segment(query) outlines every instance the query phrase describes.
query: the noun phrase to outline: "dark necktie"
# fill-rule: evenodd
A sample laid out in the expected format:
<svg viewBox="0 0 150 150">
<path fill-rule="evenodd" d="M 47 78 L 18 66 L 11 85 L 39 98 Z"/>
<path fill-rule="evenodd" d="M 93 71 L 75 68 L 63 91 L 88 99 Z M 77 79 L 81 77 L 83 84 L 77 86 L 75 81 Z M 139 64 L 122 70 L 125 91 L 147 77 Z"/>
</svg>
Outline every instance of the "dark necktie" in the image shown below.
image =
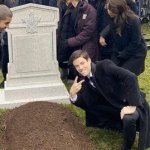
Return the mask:
<svg viewBox="0 0 150 150">
<path fill-rule="evenodd" d="M 90 77 L 89 80 L 90 84 L 94 87 L 96 87 L 96 83 L 94 77 Z"/>
</svg>

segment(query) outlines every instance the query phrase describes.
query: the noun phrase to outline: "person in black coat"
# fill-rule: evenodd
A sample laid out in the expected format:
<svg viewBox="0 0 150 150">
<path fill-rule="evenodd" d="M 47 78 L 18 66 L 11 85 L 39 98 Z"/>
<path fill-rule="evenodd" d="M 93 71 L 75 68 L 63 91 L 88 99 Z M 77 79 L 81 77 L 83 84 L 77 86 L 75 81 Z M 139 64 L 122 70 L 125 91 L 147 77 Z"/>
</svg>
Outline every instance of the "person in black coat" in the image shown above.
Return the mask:
<svg viewBox="0 0 150 150">
<path fill-rule="evenodd" d="M 0 4 L 3 4 L 3 0 L 0 0 Z"/>
<path fill-rule="evenodd" d="M 147 52 L 147 48 L 145 42 L 145 41 L 141 32 L 141 26 L 139 17 L 132 11 L 129 8 L 125 0 L 109 0 L 107 6 L 108 13 L 111 18 L 111 21 L 109 26 L 108 26 L 101 32 L 99 41 L 102 46 L 106 46 L 107 44 L 105 41 L 104 37 L 109 33 L 111 33 L 113 40 L 113 53 L 111 59 L 113 62 L 119 66 L 129 70 L 137 75 L 139 75 L 144 71 L 145 67 L 145 60 Z"/>
<path fill-rule="evenodd" d="M 90 4 L 96 8 L 97 12 L 97 19 L 98 24 L 97 26 L 99 35 L 103 29 L 110 23 L 110 18 L 107 11 L 107 0 L 88 0 L 89 4 Z M 108 45 L 104 46 L 99 45 L 99 50 L 101 55 L 101 59 L 111 59 L 113 43 L 112 38 L 110 32 L 105 38 L 105 40 L 107 44 Z M 133 3 L 133 0 L 125 0 L 127 1 L 127 5 L 129 6 L 131 10 L 137 13 L 136 9 L 136 5 L 134 1 Z"/>
<path fill-rule="evenodd" d="M 75 80 L 70 89 L 70 99 L 71 103 L 85 110 L 86 114 L 86 125 L 89 126 L 110 129 L 123 131 L 123 139 L 122 150 L 130 150 L 134 142 L 136 134 L 136 131 L 139 131 L 139 139 L 138 150 L 143 150 L 146 148 L 150 147 L 150 108 L 145 98 L 145 94 L 140 91 L 139 88 L 136 75 L 133 73 L 127 70 L 117 66 L 110 60 L 106 59 L 98 62 L 96 64 L 92 63 L 90 58 L 86 51 L 78 50 L 71 55 L 69 62 L 72 63 L 80 75 L 80 79 L 78 81 L 79 75 Z"/>
<path fill-rule="evenodd" d="M 137 7 L 135 1 L 131 0 L 126 0 L 127 4 L 134 13 L 138 14 Z"/>
<path fill-rule="evenodd" d="M 57 7 L 57 0 L 39 0 L 40 2 L 40 4 L 48 6 Z M 35 1 L 36 1 L 37 0 L 35 0 Z"/>
<path fill-rule="evenodd" d="M 107 2 L 107 0 L 99 0 L 97 3 L 96 7 L 97 11 L 97 18 L 98 26 L 97 24 L 98 32 L 98 33 L 102 33 L 101 32 L 107 25 L 109 25 L 110 21 L 110 18 L 108 14 L 106 6 Z M 110 59 L 112 54 L 112 47 L 113 47 L 112 43 L 113 45 L 112 40 L 110 32 L 109 35 L 108 33 L 106 37 L 105 35 L 105 40 L 107 44 L 108 45 L 104 46 L 99 45 L 100 55 L 101 53 L 101 59 Z"/>
<path fill-rule="evenodd" d="M 4 81 L 6 80 L 6 76 L 8 71 L 7 65 L 9 61 L 8 45 L 8 42 L 7 33 L 6 31 L 3 35 L 4 43 L 2 47 L 1 48 L 1 64 L 2 68 L 3 80 L 0 84 L 0 88 L 3 88 L 4 86 Z M 34 3 L 34 0 L 14 0 L 16 1 L 8 0 L 4 0 L 3 3 L 5 5 L 10 8 L 22 5 L 29 3 Z"/>
</svg>

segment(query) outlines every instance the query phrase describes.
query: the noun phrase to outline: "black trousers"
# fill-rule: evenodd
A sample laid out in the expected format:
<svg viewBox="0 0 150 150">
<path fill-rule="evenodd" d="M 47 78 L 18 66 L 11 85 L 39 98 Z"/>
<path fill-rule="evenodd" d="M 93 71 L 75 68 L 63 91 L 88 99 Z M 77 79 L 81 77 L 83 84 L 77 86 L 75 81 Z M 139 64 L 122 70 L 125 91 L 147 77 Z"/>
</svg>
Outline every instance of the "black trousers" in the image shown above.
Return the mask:
<svg viewBox="0 0 150 150">
<path fill-rule="evenodd" d="M 4 45 L 2 46 L 1 57 L 1 62 L 2 72 L 4 80 L 6 80 L 6 76 L 8 71 L 7 65 L 9 61 L 9 57 L 8 46 L 8 39 L 7 32 L 5 32 L 5 34 L 3 36 L 4 41 Z"/>
<path fill-rule="evenodd" d="M 115 130 L 121 132 L 123 132 L 123 139 L 122 150 L 131 150 L 131 148 L 134 142 L 136 135 L 136 131 L 138 130 L 139 122 L 139 115 L 137 111 L 136 111 L 132 114 L 130 114 L 124 115 L 123 119 L 121 121 L 120 114 L 120 110 L 115 109 L 107 106 L 108 107 L 103 110 L 98 111 L 94 112 L 93 110 L 89 112 L 89 110 L 87 111 L 86 109 L 86 126 L 89 127 L 95 127 L 108 129 Z"/>
<path fill-rule="evenodd" d="M 131 148 L 134 142 L 136 136 L 136 132 L 138 127 L 138 123 L 139 115 L 137 111 L 134 112 L 136 113 L 125 115 L 123 119 L 122 118 L 123 130 L 123 141 L 122 150 L 131 150 Z"/>
<path fill-rule="evenodd" d="M 9 61 L 8 47 L 8 45 L 4 45 L 2 48 L 2 56 L 1 60 L 2 72 L 4 80 L 6 80 L 6 76 L 8 71 L 7 65 Z"/>
</svg>

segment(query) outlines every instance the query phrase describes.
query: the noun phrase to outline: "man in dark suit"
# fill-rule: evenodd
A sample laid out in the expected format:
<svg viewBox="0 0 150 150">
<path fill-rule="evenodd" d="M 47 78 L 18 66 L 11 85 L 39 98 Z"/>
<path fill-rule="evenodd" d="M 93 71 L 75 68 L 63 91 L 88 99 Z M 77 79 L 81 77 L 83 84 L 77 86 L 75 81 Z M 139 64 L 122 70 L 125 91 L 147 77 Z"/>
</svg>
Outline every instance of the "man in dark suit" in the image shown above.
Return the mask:
<svg viewBox="0 0 150 150">
<path fill-rule="evenodd" d="M 80 75 L 81 79 L 77 76 L 74 82 L 70 89 L 70 99 L 73 104 L 85 110 L 86 114 L 86 125 L 96 127 L 110 129 L 115 129 L 119 130 L 123 132 L 123 141 L 122 150 L 130 150 L 134 142 L 136 134 L 136 131 L 139 131 L 139 142 L 138 149 L 143 150 L 148 147 L 150 147 L 150 109 L 148 104 L 145 99 L 145 93 L 140 92 L 138 84 L 136 75 L 129 71 L 125 69 L 119 67 L 109 60 L 104 60 L 96 63 L 96 64 L 92 63 L 90 58 L 86 51 L 78 50 L 72 54 L 70 58 L 70 62 L 75 68 Z"/>
<path fill-rule="evenodd" d="M 9 57 L 8 44 L 7 32 L 6 32 L 4 33 L 3 34 L 3 38 L 4 42 L 1 48 L 1 63 L 3 78 L 3 80 L 0 84 L 0 88 L 4 88 L 4 81 L 6 80 L 6 76 L 8 71 L 8 69 L 7 65 L 9 61 Z M 35 0 L 8 0 L 3 0 L 3 4 L 10 8 L 26 4 L 31 3 L 35 3 Z M 40 1 L 38 0 L 36 0 L 36 1 Z"/>
<path fill-rule="evenodd" d="M 4 40 L 3 37 L 5 33 L 5 29 L 8 27 L 10 22 L 11 22 L 12 18 L 12 16 L 13 16 L 11 11 L 8 7 L 4 5 L 0 5 L 0 49 L 1 53 L 2 57 L 1 55 L 2 59 L 1 57 L 2 65 L 2 72 L 3 70 L 3 57 L 4 53 L 3 55 Z M 0 87 L 2 85 L 3 86 L 4 86 L 4 82 L 1 83 L 3 84 L 0 84 Z"/>
</svg>

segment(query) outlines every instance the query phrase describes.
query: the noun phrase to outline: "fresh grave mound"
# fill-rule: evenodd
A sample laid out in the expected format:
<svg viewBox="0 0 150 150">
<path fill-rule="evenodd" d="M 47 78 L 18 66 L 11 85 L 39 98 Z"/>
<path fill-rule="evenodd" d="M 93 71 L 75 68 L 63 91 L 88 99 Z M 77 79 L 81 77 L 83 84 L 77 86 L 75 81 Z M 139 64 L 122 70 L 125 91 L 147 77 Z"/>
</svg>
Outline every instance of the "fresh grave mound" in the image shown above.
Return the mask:
<svg viewBox="0 0 150 150">
<path fill-rule="evenodd" d="M 96 150 L 96 148 L 85 133 L 85 128 L 80 122 L 79 118 L 72 112 L 68 109 L 64 108 L 62 105 L 54 103 L 46 102 L 33 102 L 14 109 L 4 115 L 0 122 L 1 128 L 0 145 L 0 149 L 5 150 Z"/>
</svg>

